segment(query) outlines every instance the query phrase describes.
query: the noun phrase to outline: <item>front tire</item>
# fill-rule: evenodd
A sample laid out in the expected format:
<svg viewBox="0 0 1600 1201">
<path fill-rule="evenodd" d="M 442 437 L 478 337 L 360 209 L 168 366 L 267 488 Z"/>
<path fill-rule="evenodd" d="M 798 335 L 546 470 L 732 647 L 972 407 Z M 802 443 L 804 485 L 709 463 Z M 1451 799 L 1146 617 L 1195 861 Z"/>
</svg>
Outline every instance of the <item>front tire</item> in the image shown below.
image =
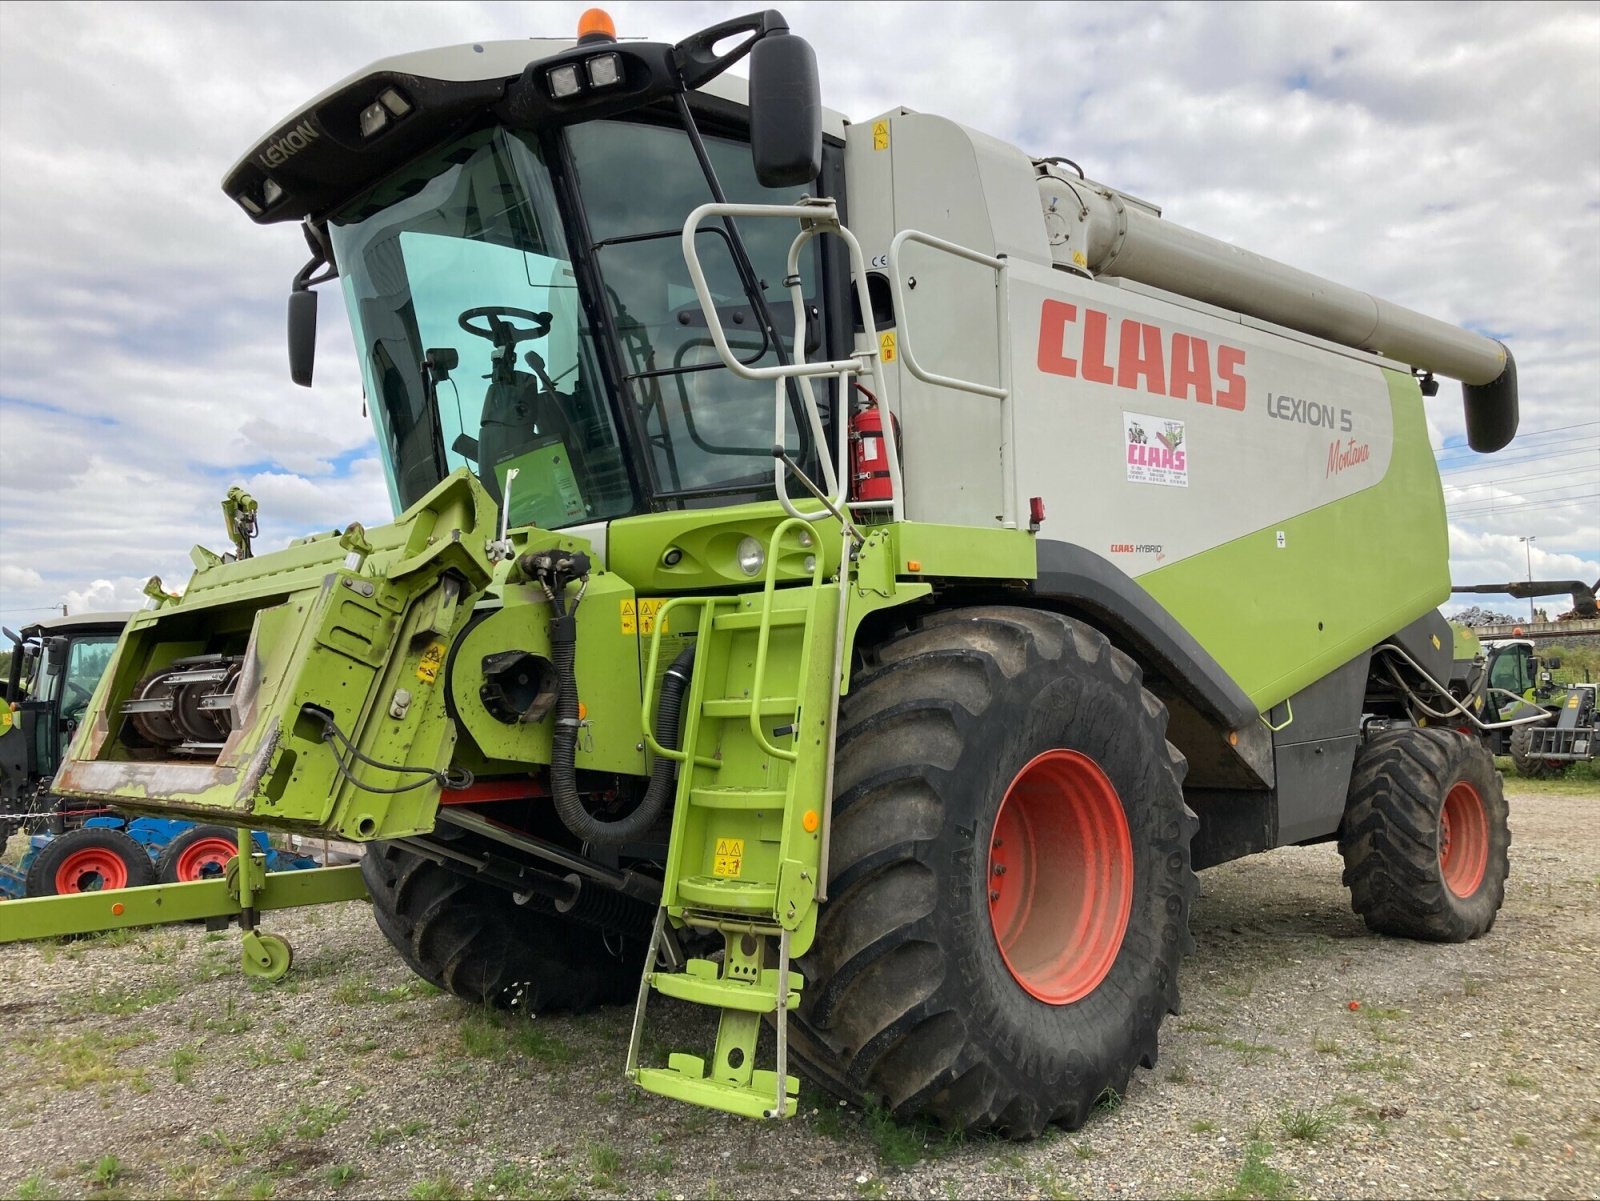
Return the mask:
<svg viewBox="0 0 1600 1201">
<path fill-rule="evenodd" d="M 362 860 L 362 874 L 371 896 L 377 926 L 406 962 L 423 979 L 472 1003 L 536 1013 L 565 1010 L 583 1012 L 600 1004 L 629 1000 L 637 988 L 640 965 L 632 942 L 616 936 L 611 941 L 619 953 L 613 954 L 600 930 L 516 904 L 509 891 L 465 877 L 395 844 L 371 842 Z"/>
<path fill-rule="evenodd" d="M 1536 757 L 1531 753 L 1535 725 L 1513 727 L 1509 739 L 1509 752 L 1516 775 L 1525 778 L 1543 778 L 1561 773 L 1567 765 L 1563 762 Z"/>
<path fill-rule="evenodd" d="M 1123 1093 L 1135 1064 L 1155 1065 L 1160 1021 L 1178 1006 L 1177 970 L 1192 942 L 1186 923 L 1196 887 L 1188 849 L 1197 822 L 1182 800 L 1184 760 L 1165 740 L 1166 711 L 1141 685 L 1139 668 L 1095 630 L 1054 614 L 1016 607 L 947 610 L 880 646 L 841 706 L 829 895 L 812 949 L 799 965 L 807 980 L 790 1043 L 813 1077 L 844 1097 L 882 1103 L 902 1118 L 929 1114 L 951 1129 L 994 1129 L 1012 1138 L 1033 1138 L 1052 1122 L 1076 1129 L 1103 1095 Z"/>
<path fill-rule="evenodd" d="M 1339 845 L 1345 864 L 1344 883 L 1351 888 L 1352 909 L 1375 932 L 1429 941 L 1464 942 L 1490 931 L 1502 904 L 1509 867 L 1508 810 L 1499 773 L 1480 742 L 1452 730 L 1408 728 L 1376 736 L 1357 752 Z"/>
</svg>

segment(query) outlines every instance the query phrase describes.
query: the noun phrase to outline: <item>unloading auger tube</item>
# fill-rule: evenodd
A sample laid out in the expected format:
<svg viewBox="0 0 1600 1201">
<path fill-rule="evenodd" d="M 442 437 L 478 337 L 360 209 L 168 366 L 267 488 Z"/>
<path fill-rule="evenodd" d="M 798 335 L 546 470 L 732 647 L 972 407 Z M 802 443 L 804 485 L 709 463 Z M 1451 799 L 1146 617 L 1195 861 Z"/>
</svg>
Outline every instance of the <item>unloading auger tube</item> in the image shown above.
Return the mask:
<svg viewBox="0 0 1600 1201">
<path fill-rule="evenodd" d="M 1462 382 L 1468 444 L 1479 453 L 1498 451 L 1511 441 L 1519 424 L 1515 360 L 1502 343 L 1174 224 L 1138 202 L 1091 181 L 1068 176 L 1047 162 L 1040 162 L 1040 181 L 1057 258 L 1095 277 L 1119 277 L 1236 311 L 1342 345 L 1378 354 Z"/>
</svg>

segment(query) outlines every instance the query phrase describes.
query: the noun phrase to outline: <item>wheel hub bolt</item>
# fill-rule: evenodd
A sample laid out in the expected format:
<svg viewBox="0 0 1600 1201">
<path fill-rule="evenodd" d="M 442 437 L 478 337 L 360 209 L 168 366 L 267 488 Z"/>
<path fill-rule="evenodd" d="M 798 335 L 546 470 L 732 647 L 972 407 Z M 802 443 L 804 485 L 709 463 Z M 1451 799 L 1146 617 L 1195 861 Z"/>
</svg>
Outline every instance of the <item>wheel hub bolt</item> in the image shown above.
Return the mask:
<svg viewBox="0 0 1600 1201">
<path fill-rule="evenodd" d="M 999 890 L 995 889 L 989 892 L 989 899 L 992 901 L 997 901 L 1000 896 Z"/>
<path fill-rule="evenodd" d="M 1003 876 L 1006 872 L 1006 866 L 1003 864 L 998 864 L 993 867 L 993 874 L 996 876 Z"/>
</svg>

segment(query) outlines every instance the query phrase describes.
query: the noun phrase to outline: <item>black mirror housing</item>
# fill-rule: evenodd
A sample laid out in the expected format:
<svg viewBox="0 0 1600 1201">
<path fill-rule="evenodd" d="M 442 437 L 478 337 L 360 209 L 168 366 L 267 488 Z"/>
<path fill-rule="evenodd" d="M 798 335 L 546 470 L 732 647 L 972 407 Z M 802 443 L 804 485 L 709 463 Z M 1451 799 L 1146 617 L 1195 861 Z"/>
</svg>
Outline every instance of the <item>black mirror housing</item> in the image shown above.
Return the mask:
<svg viewBox="0 0 1600 1201">
<path fill-rule="evenodd" d="M 774 29 L 756 41 L 750 52 L 750 76 L 749 95 L 751 145 L 756 175 L 762 186 L 771 188 L 800 187 L 814 183 L 821 171 L 822 109 L 815 53 L 806 40 L 785 30 Z"/>
<path fill-rule="evenodd" d="M 290 375 L 293 382 L 300 386 L 308 387 L 312 385 L 317 329 L 318 296 L 314 290 L 293 290 L 289 296 L 287 316 Z"/>
</svg>

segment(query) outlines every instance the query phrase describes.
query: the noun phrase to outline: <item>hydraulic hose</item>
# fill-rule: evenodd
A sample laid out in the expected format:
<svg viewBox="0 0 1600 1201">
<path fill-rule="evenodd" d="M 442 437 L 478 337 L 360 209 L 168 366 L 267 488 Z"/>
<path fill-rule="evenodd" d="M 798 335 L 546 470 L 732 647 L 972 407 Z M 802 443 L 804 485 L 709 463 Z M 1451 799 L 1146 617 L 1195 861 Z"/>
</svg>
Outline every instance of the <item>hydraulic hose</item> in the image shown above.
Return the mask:
<svg viewBox="0 0 1600 1201">
<path fill-rule="evenodd" d="M 575 751 L 580 718 L 575 674 L 576 624 L 570 615 L 556 618 L 551 625 L 552 660 L 557 679 L 556 722 L 553 736 L 550 780 L 555 809 L 562 823 L 575 837 L 588 842 L 613 845 L 639 840 L 651 829 L 673 791 L 677 762 L 664 756 L 656 758 L 646 790 L 638 805 L 624 817 L 610 821 L 595 817 L 584 806 L 575 783 Z M 662 684 L 656 719 L 657 738 L 664 748 L 677 749 L 682 703 L 692 670 L 694 651 L 692 647 L 679 654 L 668 669 Z"/>
</svg>

